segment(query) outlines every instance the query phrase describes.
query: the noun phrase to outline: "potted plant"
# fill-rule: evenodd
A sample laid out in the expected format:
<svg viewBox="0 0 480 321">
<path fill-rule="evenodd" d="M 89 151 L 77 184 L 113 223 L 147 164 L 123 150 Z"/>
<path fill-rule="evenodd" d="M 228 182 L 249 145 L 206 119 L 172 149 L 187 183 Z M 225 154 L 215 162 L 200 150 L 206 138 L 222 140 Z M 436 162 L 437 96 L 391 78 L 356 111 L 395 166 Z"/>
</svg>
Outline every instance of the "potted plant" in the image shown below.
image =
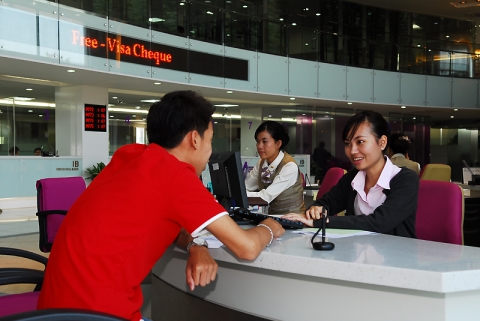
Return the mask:
<svg viewBox="0 0 480 321">
<path fill-rule="evenodd" d="M 90 176 L 85 178 L 88 179 L 93 180 L 105 167 L 106 165 L 102 162 L 100 162 L 95 165 L 92 166 L 92 168 L 87 168 L 86 171 Z"/>
</svg>

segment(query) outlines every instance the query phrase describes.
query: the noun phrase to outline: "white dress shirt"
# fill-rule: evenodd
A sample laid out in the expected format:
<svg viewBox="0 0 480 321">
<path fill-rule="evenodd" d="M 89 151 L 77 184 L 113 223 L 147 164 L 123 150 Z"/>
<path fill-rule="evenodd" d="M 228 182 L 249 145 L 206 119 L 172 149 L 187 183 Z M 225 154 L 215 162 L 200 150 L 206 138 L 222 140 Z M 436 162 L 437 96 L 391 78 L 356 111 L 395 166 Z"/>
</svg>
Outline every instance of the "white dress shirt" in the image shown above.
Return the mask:
<svg viewBox="0 0 480 321">
<path fill-rule="evenodd" d="M 260 164 L 262 160 L 260 159 L 256 165 L 248 175 L 245 182 L 247 193 L 247 197 L 259 197 L 269 203 L 277 197 L 281 193 L 288 188 L 294 185 L 298 176 L 298 166 L 294 162 L 290 162 L 284 165 L 279 174 L 275 178 L 270 186 L 257 192 L 255 191 L 259 189 L 258 180 L 259 173 L 261 173 Z M 279 154 L 271 164 L 268 164 L 266 160 L 264 162 L 262 168 L 268 167 L 268 169 L 273 175 L 284 156 L 283 150 Z"/>
</svg>

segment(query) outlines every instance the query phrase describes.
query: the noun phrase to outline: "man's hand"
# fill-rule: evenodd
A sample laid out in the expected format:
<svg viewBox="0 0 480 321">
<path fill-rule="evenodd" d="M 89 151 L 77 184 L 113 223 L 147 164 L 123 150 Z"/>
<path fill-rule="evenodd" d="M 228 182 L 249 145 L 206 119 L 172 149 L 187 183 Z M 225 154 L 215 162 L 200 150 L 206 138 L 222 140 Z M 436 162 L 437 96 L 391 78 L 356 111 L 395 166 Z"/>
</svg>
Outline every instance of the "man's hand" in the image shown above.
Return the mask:
<svg viewBox="0 0 480 321">
<path fill-rule="evenodd" d="M 189 256 L 186 268 L 186 279 L 187 283 L 192 291 L 193 291 L 196 285 L 204 286 L 215 280 L 218 268 L 218 265 L 215 261 L 211 256 L 207 248 L 203 246 L 190 246 Z"/>
</svg>

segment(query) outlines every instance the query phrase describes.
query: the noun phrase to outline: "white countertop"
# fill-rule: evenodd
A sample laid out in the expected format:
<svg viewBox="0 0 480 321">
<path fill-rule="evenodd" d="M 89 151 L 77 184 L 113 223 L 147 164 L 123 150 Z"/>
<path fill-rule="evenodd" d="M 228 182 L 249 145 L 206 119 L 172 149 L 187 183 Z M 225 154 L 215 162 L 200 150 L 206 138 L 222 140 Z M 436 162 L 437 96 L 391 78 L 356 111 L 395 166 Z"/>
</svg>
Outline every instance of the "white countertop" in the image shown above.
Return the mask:
<svg viewBox="0 0 480 321">
<path fill-rule="evenodd" d="M 311 236 L 291 233 L 287 230 L 281 240 L 275 240 L 270 247 L 266 248 L 254 262 L 238 260 L 229 250 L 224 247 L 210 250 L 212 256 L 215 260 L 295 274 L 369 284 L 440 293 L 449 293 L 480 289 L 480 248 L 411 239 L 380 234 L 348 237 L 330 240 L 335 244 L 335 250 L 327 252 L 314 251 L 310 243 Z"/>
</svg>

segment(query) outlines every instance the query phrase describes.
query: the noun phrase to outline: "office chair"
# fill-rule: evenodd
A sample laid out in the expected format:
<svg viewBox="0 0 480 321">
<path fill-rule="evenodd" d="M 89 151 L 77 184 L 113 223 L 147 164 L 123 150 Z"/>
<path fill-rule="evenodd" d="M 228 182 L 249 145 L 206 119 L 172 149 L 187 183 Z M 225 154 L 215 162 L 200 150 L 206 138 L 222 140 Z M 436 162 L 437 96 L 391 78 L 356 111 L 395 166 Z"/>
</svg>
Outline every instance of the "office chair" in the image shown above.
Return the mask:
<svg viewBox="0 0 480 321">
<path fill-rule="evenodd" d="M 6 255 L 20 257 L 32 260 L 41 263 L 43 266 L 43 270 L 12 267 L 0 268 L 0 285 L 21 284 L 34 284 L 35 288 L 32 292 L 28 292 L 16 294 L 11 294 L 0 296 L 0 317 L 35 310 L 37 305 L 38 298 L 43 281 L 44 274 L 44 270 L 48 260 L 46 257 L 27 251 L 19 249 L 3 247 L 0 247 L 0 255 Z"/>
<path fill-rule="evenodd" d="M 39 246 L 41 251 L 46 253 L 50 252 L 54 239 L 61 224 L 64 218 L 71 206 L 86 188 L 85 180 L 81 177 L 64 177 L 62 178 L 46 178 L 38 180 L 36 184 L 37 190 L 37 200 L 39 231 L 40 237 Z"/>
<path fill-rule="evenodd" d="M 316 199 L 320 199 L 324 194 L 328 192 L 331 188 L 337 184 L 340 179 L 346 172 L 343 168 L 337 167 L 332 167 L 327 171 L 318 191 Z"/>
<path fill-rule="evenodd" d="M 449 165 L 443 164 L 428 164 L 423 167 L 419 176 L 420 176 L 420 180 L 434 180 L 439 181 L 450 182 L 451 176 L 451 168 Z"/>
<path fill-rule="evenodd" d="M 39 310 L 21 313 L 8 316 L 1 318 L 0 317 L 0 321 L 127 321 L 124 319 L 119 317 L 104 313 L 92 311 L 76 309 L 45 309 L 43 310 Z"/>
<path fill-rule="evenodd" d="M 457 185 L 451 182 L 447 182 L 428 180 L 420 180 L 417 209 L 416 214 L 416 234 L 418 239 L 455 244 L 463 245 L 463 229 L 464 207 L 464 201 L 463 190 Z"/>
</svg>

